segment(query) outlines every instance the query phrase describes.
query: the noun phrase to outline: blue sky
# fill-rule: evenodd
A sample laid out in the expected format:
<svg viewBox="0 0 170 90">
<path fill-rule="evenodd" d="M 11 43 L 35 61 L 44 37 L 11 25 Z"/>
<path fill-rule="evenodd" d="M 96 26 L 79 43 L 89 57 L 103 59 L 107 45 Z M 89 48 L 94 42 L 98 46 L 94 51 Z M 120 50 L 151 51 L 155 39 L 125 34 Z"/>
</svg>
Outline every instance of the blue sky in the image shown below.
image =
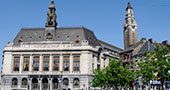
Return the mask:
<svg viewBox="0 0 170 90">
<path fill-rule="evenodd" d="M 144 37 L 148 39 L 153 37 L 153 40 L 161 42 L 165 40 L 170 40 L 170 0 L 55 0 L 56 11 L 57 17 L 58 27 L 81 27 L 83 26 L 93 31 L 97 37 L 99 39 L 119 47 L 123 49 L 123 25 L 125 17 L 125 10 L 129 1 L 133 8 L 136 21 L 138 25 L 138 39 Z M 46 18 L 46 14 L 48 10 L 50 4 L 50 0 L 0 0 L 0 55 L 0 59 L 2 62 L 2 55 L 4 46 L 9 42 L 13 41 L 13 40 L 21 28 L 34 28 L 45 27 Z"/>
</svg>

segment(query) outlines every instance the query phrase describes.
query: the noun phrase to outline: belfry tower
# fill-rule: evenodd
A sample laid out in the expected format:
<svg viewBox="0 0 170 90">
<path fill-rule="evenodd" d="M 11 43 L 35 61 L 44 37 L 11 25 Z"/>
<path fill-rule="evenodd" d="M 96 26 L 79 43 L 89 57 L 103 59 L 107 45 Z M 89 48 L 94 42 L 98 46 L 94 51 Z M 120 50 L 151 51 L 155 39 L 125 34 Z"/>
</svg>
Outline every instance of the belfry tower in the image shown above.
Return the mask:
<svg viewBox="0 0 170 90">
<path fill-rule="evenodd" d="M 56 28 L 57 24 L 56 19 L 57 17 L 55 13 L 55 9 L 56 10 L 54 5 L 54 1 L 52 0 L 51 3 L 51 5 L 49 7 L 49 12 L 47 14 L 47 19 L 45 31 L 45 35 L 47 40 L 53 40 L 53 37 L 57 36 L 56 35 L 56 30 L 57 26 Z"/>
<path fill-rule="evenodd" d="M 54 1 L 52 0 L 51 3 L 51 5 L 49 7 L 49 12 L 47 14 L 47 18 L 46 27 L 56 27 L 57 25 L 56 19 L 57 17 L 55 13 L 55 9 L 56 10 L 54 5 Z"/>
<path fill-rule="evenodd" d="M 126 16 L 124 26 L 124 32 L 123 30 L 124 34 L 124 48 L 125 50 L 132 45 L 136 43 L 137 43 L 138 39 L 137 30 L 137 24 L 135 20 L 133 12 L 133 8 L 131 6 L 129 2 L 128 5 L 126 9 Z"/>
</svg>

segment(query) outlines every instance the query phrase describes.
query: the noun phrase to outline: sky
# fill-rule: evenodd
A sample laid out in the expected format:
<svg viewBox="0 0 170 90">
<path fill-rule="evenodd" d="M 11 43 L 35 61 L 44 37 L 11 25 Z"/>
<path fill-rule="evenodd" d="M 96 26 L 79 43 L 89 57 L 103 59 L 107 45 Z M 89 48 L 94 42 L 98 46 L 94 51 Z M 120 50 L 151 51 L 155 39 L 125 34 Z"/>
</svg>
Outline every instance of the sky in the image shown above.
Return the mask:
<svg viewBox="0 0 170 90">
<path fill-rule="evenodd" d="M 123 41 L 123 24 L 125 20 L 125 15 L 126 11 L 125 10 L 127 6 L 128 2 L 130 2 L 132 7 L 133 7 L 135 19 L 138 25 L 138 40 L 144 37 L 148 39 L 152 38 L 155 41 L 161 42 L 167 39 L 170 43 L 170 0 L 54 0 L 56 11 L 58 27 L 85 27 L 93 31 L 98 39 L 102 40 L 113 45 L 123 49 L 124 46 Z M 5 46 L 8 42 L 12 42 L 21 28 L 45 28 L 46 16 L 51 0 L 0 0 L 0 60 L 2 63 L 3 50 Z M 1 62 L 0 65 L 1 67 Z"/>
</svg>

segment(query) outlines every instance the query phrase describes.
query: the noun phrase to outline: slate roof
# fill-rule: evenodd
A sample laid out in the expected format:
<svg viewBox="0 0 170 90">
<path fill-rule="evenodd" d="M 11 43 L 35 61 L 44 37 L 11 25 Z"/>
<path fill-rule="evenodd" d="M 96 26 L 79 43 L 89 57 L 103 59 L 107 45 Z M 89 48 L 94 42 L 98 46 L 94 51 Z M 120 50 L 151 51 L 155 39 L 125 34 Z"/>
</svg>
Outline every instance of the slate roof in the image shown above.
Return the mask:
<svg viewBox="0 0 170 90">
<path fill-rule="evenodd" d="M 55 30 L 55 37 L 53 37 L 51 41 L 70 41 L 74 43 L 75 45 L 75 40 L 80 40 L 80 43 L 76 45 L 80 45 L 82 40 L 88 40 L 90 45 L 95 46 L 100 45 L 97 41 L 96 37 L 95 36 L 92 31 L 89 30 L 85 28 L 82 27 L 78 28 L 80 27 L 77 27 L 73 28 L 59 28 Z M 16 37 L 13 42 L 14 42 L 14 45 L 19 45 L 19 40 L 22 40 L 22 42 L 30 42 L 49 41 L 46 39 L 45 30 L 44 28 L 22 28 L 21 30 Z"/>
<path fill-rule="evenodd" d="M 146 41 L 142 47 L 140 49 L 137 54 L 143 54 L 147 52 L 145 51 L 150 51 L 154 52 L 155 51 L 155 47 L 150 41 Z"/>
<path fill-rule="evenodd" d="M 123 50 L 117 47 L 100 40 L 98 40 L 93 32 L 93 31 L 90 30 L 86 28 L 82 27 L 66 27 L 64 28 L 57 28 L 55 31 L 55 37 L 53 37 L 51 41 L 61 41 L 72 42 L 74 45 L 81 46 L 81 40 L 82 41 L 85 40 L 87 40 L 91 46 L 95 47 L 96 46 L 100 46 L 111 49 L 112 50 L 116 51 L 118 52 Z M 20 45 L 20 41 L 25 42 L 33 42 L 50 41 L 46 39 L 45 30 L 45 28 L 22 28 L 18 34 L 13 41 L 14 45 L 14 46 L 18 46 Z M 77 43 L 74 41 L 79 40 L 80 42 L 78 43 Z"/>
<path fill-rule="evenodd" d="M 98 40 L 102 47 L 104 47 L 111 50 L 115 51 L 119 53 L 124 50 L 122 50 L 122 49 L 112 45 L 100 40 Z"/>
<path fill-rule="evenodd" d="M 136 48 L 143 43 L 142 41 L 138 41 L 138 42 L 134 44 L 125 50 L 119 53 L 123 53 L 126 52 L 131 51 Z"/>
</svg>

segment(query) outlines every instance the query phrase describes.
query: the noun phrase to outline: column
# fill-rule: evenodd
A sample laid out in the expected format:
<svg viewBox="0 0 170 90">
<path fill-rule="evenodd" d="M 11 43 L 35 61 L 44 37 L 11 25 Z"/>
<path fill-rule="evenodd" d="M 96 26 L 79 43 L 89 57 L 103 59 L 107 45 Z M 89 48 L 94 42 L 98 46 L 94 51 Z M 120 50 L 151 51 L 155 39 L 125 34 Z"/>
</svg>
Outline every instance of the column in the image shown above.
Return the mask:
<svg viewBox="0 0 170 90">
<path fill-rule="evenodd" d="M 41 73 L 43 69 L 42 65 L 43 67 L 43 57 L 44 56 L 40 55 L 40 61 L 39 66 L 39 70 Z"/>
<path fill-rule="evenodd" d="M 64 56 L 60 55 L 60 72 L 64 71 L 63 70 L 63 57 Z"/>
<path fill-rule="evenodd" d="M 52 90 L 52 86 L 53 88 L 52 83 L 52 78 L 48 78 L 49 86 L 50 86 L 50 90 Z"/>
<path fill-rule="evenodd" d="M 39 90 L 42 90 L 42 78 L 38 78 L 39 88 Z"/>
<path fill-rule="evenodd" d="M 105 63 L 105 67 L 107 67 L 108 66 L 110 61 L 109 62 L 109 58 L 106 58 Z"/>
<path fill-rule="evenodd" d="M 103 57 L 102 59 L 103 55 L 100 55 L 100 59 L 101 69 L 103 69 L 104 65 L 104 61 Z"/>
<path fill-rule="evenodd" d="M 30 78 L 28 79 L 29 85 L 29 90 L 32 90 L 32 78 Z"/>
<path fill-rule="evenodd" d="M 50 55 L 49 67 L 49 71 L 53 72 L 51 71 L 53 71 L 53 57 L 54 56 Z"/>
<path fill-rule="evenodd" d="M 29 71 L 32 72 L 32 69 L 33 65 L 32 67 L 33 61 L 33 56 L 31 54 L 30 58 Z"/>
<path fill-rule="evenodd" d="M 97 56 L 94 56 L 94 69 L 97 69 Z"/>
<path fill-rule="evenodd" d="M 73 55 L 70 55 L 70 73 L 74 72 L 73 71 Z"/>
<path fill-rule="evenodd" d="M 24 57 L 22 54 L 20 57 L 20 62 L 19 73 L 22 73 L 23 69 L 23 65 Z"/>
</svg>

